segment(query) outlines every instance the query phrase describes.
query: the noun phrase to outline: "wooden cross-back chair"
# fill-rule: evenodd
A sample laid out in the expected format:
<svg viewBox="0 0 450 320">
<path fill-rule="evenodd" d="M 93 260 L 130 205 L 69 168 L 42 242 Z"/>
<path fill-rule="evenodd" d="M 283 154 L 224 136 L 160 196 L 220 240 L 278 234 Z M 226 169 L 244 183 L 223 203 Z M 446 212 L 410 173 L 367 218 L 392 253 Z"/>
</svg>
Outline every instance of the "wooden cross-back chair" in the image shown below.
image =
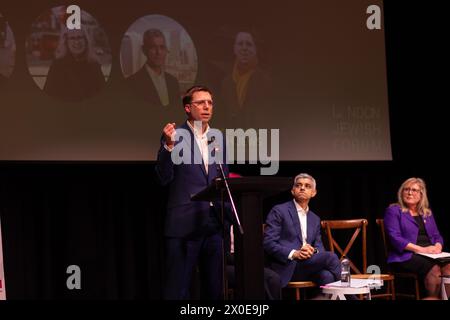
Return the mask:
<svg viewBox="0 0 450 320">
<path fill-rule="evenodd" d="M 352 271 L 357 274 L 361 274 L 366 271 L 367 267 L 366 231 L 366 227 L 368 223 L 366 219 L 355 219 L 351 220 L 325 220 L 321 221 L 321 226 L 325 231 L 329 245 L 331 251 L 335 253 L 338 252 L 341 261 L 346 256 L 350 261 L 350 266 Z M 353 260 L 349 257 L 349 253 L 357 238 L 360 233 L 362 238 L 362 271 L 356 266 Z M 344 249 L 340 246 L 333 236 L 333 231 L 338 229 L 355 229 L 350 239 L 346 245 Z"/>
<path fill-rule="evenodd" d="M 325 231 L 331 251 L 335 253 L 338 252 L 341 261 L 345 256 L 350 262 L 350 266 L 352 274 L 352 278 L 367 279 L 374 276 L 373 274 L 367 274 L 367 229 L 368 221 L 365 219 L 353 219 L 349 220 L 325 220 L 321 222 L 321 226 Z M 377 294 L 372 294 L 372 298 L 382 298 L 395 299 L 394 276 L 390 274 L 378 274 L 379 278 L 384 281 L 387 285 L 385 293 Z M 361 233 L 361 242 L 362 254 L 361 256 L 362 264 L 359 264 L 359 269 L 352 257 L 351 250 L 357 239 Z M 354 230 L 353 234 L 348 242 L 345 246 L 341 246 L 337 241 L 333 235 L 337 232 L 336 230 Z"/>
</svg>

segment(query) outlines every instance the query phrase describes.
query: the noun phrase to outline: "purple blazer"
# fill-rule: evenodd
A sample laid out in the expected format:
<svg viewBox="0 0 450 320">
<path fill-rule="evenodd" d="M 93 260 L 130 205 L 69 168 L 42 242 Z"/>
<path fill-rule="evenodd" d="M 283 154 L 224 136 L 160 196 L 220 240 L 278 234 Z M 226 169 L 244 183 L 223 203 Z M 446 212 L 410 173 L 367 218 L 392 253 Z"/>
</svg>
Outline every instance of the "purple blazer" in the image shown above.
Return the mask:
<svg viewBox="0 0 450 320">
<path fill-rule="evenodd" d="M 384 224 L 387 236 L 390 243 L 390 247 L 387 261 L 388 263 L 397 262 L 401 262 L 409 260 L 412 256 L 412 252 L 404 249 L 408 243 L 416 244 L 419 230 L 419 227 L 414 218 L 407 212 L 402 212 L 401 207 L 397 204 L 388 207 L 385 212 L 384 219 Z M 439 242 L 443 246 L 443 239 L 440 234 L 432 214 L 424 219 L 424 223 L 426 231 L 432 244 Z"/>
</svg>

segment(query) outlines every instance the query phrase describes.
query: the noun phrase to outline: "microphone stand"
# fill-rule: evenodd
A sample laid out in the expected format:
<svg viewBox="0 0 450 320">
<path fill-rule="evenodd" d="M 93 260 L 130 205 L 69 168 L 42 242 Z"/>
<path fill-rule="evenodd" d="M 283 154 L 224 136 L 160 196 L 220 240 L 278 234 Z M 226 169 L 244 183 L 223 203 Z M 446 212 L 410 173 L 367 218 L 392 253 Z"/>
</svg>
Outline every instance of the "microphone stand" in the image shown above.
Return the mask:
<svg viewBox="0 0 450 320">
<path fill-rule="evenodd" d="M 223 179 L 226 190 L 231 203 L 233 213 L 238 227 L 241 235 L 245 234 L 239 218 L 231 192 L 228 183 L 228 181 L 224 172 L 222 164 L 219 161 L 218 166 L 221 176 L 222 180 Z"/>
<path fill-rule="evenodd" d="M 241 235 L 243 235 L 244 231 L 239 219 L 233 197 L 232 196 L 225 173 L 223 169 L 222 163 L 219 161 L 217 164 L 217 168 L 220 173 L 222 179 L 223 179 L 226 190 L 231 203 L 233 213 L 238 227 Z M 223 277 L 222 275 L 223 281 L 224 299 L 228 300 L 228 285 L 226 273 L 227 267 L 226 256 L 225 251 L 223 246 L 222 254 L 223 258 Z M 223 221 L 225 209 L 223 192 L 221 192 L 222 216 L 222 224 Z M 215 149 L 216 153 L 219 149 L 216 145 Z M 233 271 L 235 274 L 235 268 L 233 262 Z"/>
</svg>

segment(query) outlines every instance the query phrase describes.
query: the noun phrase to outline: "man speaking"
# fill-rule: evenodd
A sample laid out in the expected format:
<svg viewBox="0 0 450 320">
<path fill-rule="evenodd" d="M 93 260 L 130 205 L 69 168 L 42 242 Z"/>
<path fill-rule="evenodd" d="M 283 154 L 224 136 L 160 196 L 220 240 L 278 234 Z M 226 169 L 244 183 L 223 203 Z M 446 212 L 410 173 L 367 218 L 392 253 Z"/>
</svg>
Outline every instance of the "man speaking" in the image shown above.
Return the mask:
<svg viewBox="0 0 450 320">
<path fill-rule="evenodd" d="M 215 300 L 223 298 L 223 252 L 222 245 L 223 241 L 221 211 L 220 202 L 198 201 L 191 201 L 191 196 L 206 188 L 219 174 L 214 158 L 216 151 L 211 142 L 218 139 L 212 139 L 214 129 L 209 128 L 209 122 L 213 114 L 213 99 L 211 91 L 203 86 L 194 86 L 185 93 L 182 100 L 183 106 L 187 116 L 187 121 L 177 128 L 175 123 L 169 123 L 165 125 L 158 154 L 156 169 L 159 180 L 164 185 L 169 185 L 169 196 L 165 226 L 166 250 L 166 281 L 164 297 L 171 300 L 189 299 L 189 290 L 193 272 L 197 265 L 200 271 L 201 291 L 201 299 L 210 299 Z M 228 167 L 223 165 L 224 172 L 228 176 Z M 179 156 L 188 161 L 176 161 Z M 175 136 L 183 136 L 175 142 Z"/>
</svg>

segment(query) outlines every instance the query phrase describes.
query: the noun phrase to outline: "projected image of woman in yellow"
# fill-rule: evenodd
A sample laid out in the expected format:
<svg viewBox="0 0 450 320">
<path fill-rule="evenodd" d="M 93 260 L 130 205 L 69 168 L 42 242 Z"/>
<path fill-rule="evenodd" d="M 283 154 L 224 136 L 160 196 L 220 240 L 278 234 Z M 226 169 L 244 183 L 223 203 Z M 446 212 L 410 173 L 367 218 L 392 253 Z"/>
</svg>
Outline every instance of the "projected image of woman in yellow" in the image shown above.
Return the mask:
<svg viewBox="0 0 450 320">
<path fill-rule="evenodd" d="M 270 90 L 270 80 L 267 74 L 259 67 L 258 50 L 254 36 L 248 32 L 238 32 L 235 37 L 233 47 L 234 59 L 231 74 L 225 78 L 222 84 L 222 94 L 224 98 L 224 106 L 228 111 L 226 124 L 236 127 L 253 127 L 256 123 L 254 122 L 258 108 L 267 96 L 266 95 Z"/>
</svg>

